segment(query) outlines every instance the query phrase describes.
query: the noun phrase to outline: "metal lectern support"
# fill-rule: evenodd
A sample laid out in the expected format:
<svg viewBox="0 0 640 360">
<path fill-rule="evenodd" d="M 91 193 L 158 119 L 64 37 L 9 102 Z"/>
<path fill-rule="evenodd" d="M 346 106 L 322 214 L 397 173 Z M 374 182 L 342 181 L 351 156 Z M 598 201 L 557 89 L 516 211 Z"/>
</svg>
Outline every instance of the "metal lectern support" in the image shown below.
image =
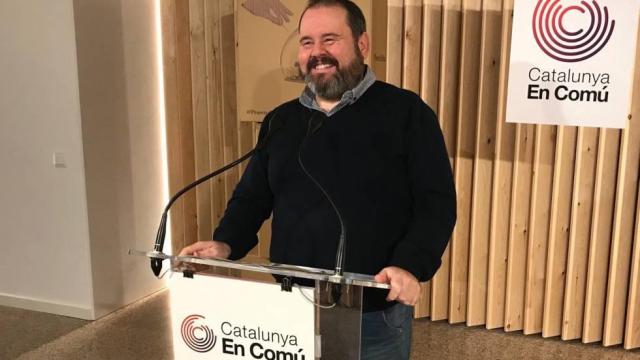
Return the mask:
<svg viewBox="0 0 640 360">
<path fill-rule="evenodd" d="M 316 355 L 320 355 L 322 359 L 360 359 L 361 318 L 362 312 L 362 286 L 354 285 L 345 285 L 339 300 L 332 308 L 316 306 L 315 324 L 317 337 L 320 341 L 316 343 Z M 331 294 L 333 284 L 325 281 L 316 281 L 316 297 L 319 303 L 331 303 L 333 298 Z"/>
</svg>

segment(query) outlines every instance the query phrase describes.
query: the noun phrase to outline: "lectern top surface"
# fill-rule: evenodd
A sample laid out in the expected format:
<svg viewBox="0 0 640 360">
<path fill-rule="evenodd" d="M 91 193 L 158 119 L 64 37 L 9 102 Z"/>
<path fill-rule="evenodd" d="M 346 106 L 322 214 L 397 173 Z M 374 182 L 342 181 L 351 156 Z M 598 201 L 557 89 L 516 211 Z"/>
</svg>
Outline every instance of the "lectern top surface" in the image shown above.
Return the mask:
<svg viewBox="0 0 640 360">
<path fill-rule="evenodd" d="M 271 263 L 265 264 L 247 263 L 217 258 L 204 258 L 192 256 L 176 256 L 154 251 L 147 251 L 129 250 L 130 255 L 142 256 L 150 258 L 155 258 L 165 260 L 169 260 L 173 263 L 187 263 L 205 265 L 240 270 L 301 278 L 366 287 L 388 289 L 390 284 L 376 282 L 372 275 L 345 272 L 342 276 L 335 276 L 334 272 L 330 270 L 292 265 Z"/>
</svg>

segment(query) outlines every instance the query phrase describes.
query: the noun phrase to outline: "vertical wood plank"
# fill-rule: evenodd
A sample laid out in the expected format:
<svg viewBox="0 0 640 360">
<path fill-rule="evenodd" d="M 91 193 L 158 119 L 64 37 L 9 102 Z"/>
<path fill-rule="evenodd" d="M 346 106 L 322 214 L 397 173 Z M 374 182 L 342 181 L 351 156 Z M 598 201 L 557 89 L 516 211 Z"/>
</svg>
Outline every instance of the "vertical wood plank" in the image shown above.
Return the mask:
<svg viewBox="0 0 640 360">
<path fill-rule="evenodd" d="M 189 24 L 191 36 L 191 65 L 194 142 L 195 171 L 197 179 L 210 173 L 209 143 L 209 122 L 207 104 L 207 82 L 205 28 L 205 12 L 203 0 L 189 0 Z M 198 236 L 196 240 L 208 240 L 212 234 L 211 193 L 211 187 L 205 185 L 196 187 L 197 232 Z"/>
<path fill-rule="evenodd" d="M 602 340 L 607 278 L 609 262 L 615 195 L 616 178 L 618 163 L 618 154 L 620 142 L 620 131 L 615 129 L 600 129 L 596 175 L 592 226 L 589 253 L 586 294 L 583 325 L 582 342 L 588 343 Z"/>
<path fill-rule="evenodd" d="M 528 124 L 518 124 L 516 132 L 516 143 L 512 195 L 512 200 L 507 271 L 507 282 L 505 304 L 505 331 L 522 330 L 524 317 L 525 278 L 527 259 L 526 249 L 528 245 L 531 190 L 533 155 L 533 147 L 535 140 L 535 126 Z"/>
<path fill-rule="evenodd" d="M 253 250 L 258 258 L 259 261 L 263 262 L 269 260 L 269 252 L 271 241 L 271 229 L 272 221 L 271 217 L 265 221 L 259 230 L 258 234 L 259 244 Z M 253 123 L 253 147 L 258 142 L 260 127 L 261 129 L 261 123 Z"/>
<path fill-rule="evenodd" d="M 386 81 L 389 83 L 400 87 L 402 82 L 402 60 L 403 28 L 403 6 L 403 0 L 388 0 L 387 25 L 387 44 L 386 67 Z"/>
<path fill-rule="evenodd" d="M 421 67 L 421 63 L 420 59 L 421 55 L 422 29 L 422 4 L 421 0 L 405 0 L 404 7 L 404 23 L 402 65 L 402 87 L 418 94 L 420 93 Z"/>
<path fill-rule="evenodd" d="M 191 64 L 190 45 L 191 41 L 190 36 L 189 2 L 185 1 L 176 1 L 176 8 L 177 67 L 178 73 L 178 90 L 179 98 L 178 102 L 180 118 L 180 128 L 181 146 L 183 151 L 182 164 L 182 182 L 181 187 L 195 180 L 194 128 L 193 123 L 192 90 Z M 197 227 L 197 212 L 195 192 L 191 191 L 183 195 L 184 208 L 183 215 L 185 238 L 185 243 L 192 243 L 198 240 Z"/>
<path fill-rule="evenodd" d="M 543 322 L 543 338 L 561 335 L 566 267 L 566 259 L 568 246 L 571 215 L 571 205 L 577 131 L 575 127 L 559 126 L 557 134 L 551 212 L 551 219 L 545 281 L 545 292 Z"/>
<path fill-rule="evenodd" d="M 387 19 L 388 9 L 386 1 L 372 1 L 371 8 L 372 13 L 370 21 L 371 33 L 371 59 L 370 64 L 377 78 L 386 81 L 387 43 Z"/>
<path fill-rule="evenodd" d="M 574 177 L 571 224 L 566 276 L 562 334 L 562 340 L 568 340 L 580 338 L 582 333 L 587 269 L 588 247 L 590 235 L 593 204 L 594 185 L 598 136 L 597 128 L 579 128 L 576 152 L 576 163 Z"/>
<path fill-rule="evenodd" d="M 245 154 L 249 152 L 253 147 L 254 143 L 253 140 L 253 123 L 247 122 L 239 122 L 239 141 L 240 153 Z M 245 163 L 240 164 L 240 172 L 243 173 L 248 161 L 243 162 Z"/>
<path fill-rule="evenodd" d="M 440 124 L 444 134 L 451 162 L 454 166 L 454 177 L 456 165 L 453 158 L 456 141 L 458 110 L 457 97 L 458 93 L 460 48 L 461 0 L 443 0 L 440 63 L 439 91 L 438 113 Z M 449 322 L 459 322 L 464 321 L 464 310 L 460 303 L 460 293 L 453 290 L 460 288 L 464 283 L 466 274 L 457 270 L 461 267 L 453 253 L 455 234 L 451 240 L 449 247 L 450 255 L 449 297 L 448 314 Z"/>
<path fill-rule="evenodd" d="M 243 154 L 248 153 L 253 147 L 255 143 L 254 138 L 256 138 L 255 133 L 255 127 L 260 125 L 259 123 L 247 122 L 239 122 L 238 127 L 239 151 Z M 268 247 L 268 243 L 260 241 L 265 237 L 259 232 L 263 232 L 263 228 L 261 228 L 258 233 L 258 237 L 259 241 L 258 245 L 251 250 L 246 257 L 246 261 L 258 263 L 262 260 L 261 256 L 263 247 Z M 257 279 L 256 273 L 245 272 L 242 277 Z M 239 165 L 239 172 L 242 174 L 248 162 L 247 160 Z"/>
<path fill-rule="evenodd" d="M 442 0 L 424 0 L 422 10 L 423 14 L 422 29 L 422 46 L 421 67 L 420 96 L 438 114 L 439 88 L 440 56 L 442 16 Z M 431 280 L 430 316 L 432 320 L 442 320 L 447 318 L 448 309 L 449 293 L 450 247 L 448 244 L 443 254 L 441 267 Z M 451 141 L 445 140 L 448 154 L 452 155 Z"/>
<path fill-rule="evenodd" d="M 272 223 L 272 219 L 271 217 L 265 221 L 259 232 L 259 244 L 256 248 L 258 249 L 257 255 L 260 259 L 267 260 L 269 259 L 269 250 L 271 241 L 272 227 L 271 228 Z"/>
<path fill-rule="evenodd" d="M 505 122 L 507 85 L 509 66 L 513 5 L 513 0 L 505 0 L 502 16 L 499 98 L 498 115 L 496 127 L 496 149 L 494 162 L 491 217 L 489 247 L 489 258 L 487 282 L 487 306 L 486 325 L 488 329 L 500 328 L 504 326 L 504 305 L 506 286 L 508 238 L 510 225 L 509 218 L 511 203 L 511 194 L 515 141 L 515 124 Z"/>
<path fill-rule="evenodd" d="M 239 122 L 237 118 L 236 81 L 236 70 L 235 51 L 236 47 L 235 16 L 234 0 L 220 0 L 220 21 L 221 41 L 220 45 L 222 64 L 222 98 L 224 149 L 224 155 L 225 163 L 229 163 L 239 157 Z M 225 173 L 225 189 L 226 199 L 229 199 L 239 179 L 240 173 L 238 167 L 230 170 Z"/>
<path fill-rule="evenodd" d="M 404 17 L 403 37 L 402 74 L 402 87 L 416 93 L 420 93 L 421 67 L 421 59 L 422 15 L 422 0 L 405 0 L 403 17 Z M 421 283 L 421 296 L 420 301 L 415 308 L 415 314 L 416 318 L 429 316 L 430 312 L 431 286 L 430 282 Z"/>
<path fill-rule="evenodd" d="M 636 194 L 637 200 L 634 242 L 634 246 L 628 302 L 624 344 L 625 349 L 629 349 L 640 348 L 640 185 L 636 184 L 638 189 Z M 631 113 L 629 117 L 629 123 L 628 127 L 632 127 L 636 130 L 636 147 L 640 139 L 637 132 L 640 132 L 640 64 L 640 46 L 637 46 L 636 60 L 633 95 Z M 640 168 L 640 161 L 636 164 L 636 168 Z M 633 162 L 628 163 L 633 166 Z M 636 179 L 639 174 L 636 173 Z"/>
<path fill-rule="evenodd" d="M 451 291 L 455 315 L 451 319 L 467 320 L 468 275 L 469 247 L 471 232 L 471 213 L 473 192 L 473 173 L 476 148 L 475 143 L 478 108 L 479 67 L 480 43 L 477 39 L 481 29 L 481 0 L 462 0 L 460 60 L 459 91 L 458 98 L 458 116 L 454 174 L 457 193 L 457 210 L 458 218 L 451 242 L 451 249 L 453 281 Z"/>
<path fill-rule="evenodd" d="M 439 85 L 441 48 L 442 24 L 442 0 L 424 0 L 422 8 L 423 13 L 422 30 L 421 70 L 420 93 L 422 99 L 438 113 L 437 108 L 439 96 Z"/>
<path fill-rule="evenodd" d="M 211 169 L 217 169 L 225 165 L 223 153 L 224 149 L 222 109 L 222 63 L 220 47 L 221 38 L 220 21 L 220 3 L 216 1 L 204 1 L 205 13 L 205 39 L 207 82 L 207 103 L 209 127 L 209 144 L 208 144 L 210 164 Z M 225 210 L 226 202 L 224 176 L 218 176 L 210 181 L 211 200 L 211 211 L 214 228 L 219 222 Z"/>
<path fill-rule="evenodd" d="M 605 318 L 605 326 L 603 340 L 603 346 L 610 346 L 622 343 L 625 323 L 625 310 L 627 306 L 630 261 L 632 244 L 632 235 L 634 223 L 633 218 L 634 189 L 637 190 L 638 174 L 637 166 L 632 165 L 637 163 L 638 144 L 640 144 L 639 128 L 635 124 L 623 131 L 622 148 L 618 179 L 618 190 L 616 198 L 616 207 L 614 225 L 614 234 L 610 262 L 609 274 Z"/>
<path fill-rule="evenodd" d="M 188 2 L 176 2 L 176 49 L 178 89 L 179 122 L 180 130 L 180 145 L 183 151 L 181 165 L 182 181 L 181 188 L 195 179 L 195 163 L 193 129 L 193 110 L 191 101 L 192 89 L 190 50 L 189 7 Z M 194 192 L 189 192 L 182 197 L 184 206 L 182 216 L 184 224 L 184 243 L 191 243 L 197 240 L 196 198 Z"/>
<path fill-rule="evenodd" d="M 442 0 L 442 5 L 441 9 L 442 21 L 439 58 L 438 86 L 437 90 L 438 98 L 437 106 L 438 112 L 438 118 L 443 134 L 450 162 L 454 170 L 455 168 L 455 153 L 457 134 L 458 104 L 457 96 L 459 89 L 460 40 L 461 20 L 461 0 Z"/>
<path fill-rule="evenodd" d="M 524 326 L 523 330 L 525 334 L 534 334 L 542 331 L 546 261 L 550 219 L 553 172 L 553 167 L 557 130 L 556 126 L 541 125 L 536 127 L 536 135 L 531 202 L 531 210 L 529 240 L 527 252 L 528 259 L 526 272 Z"/>
<path fill-rule="evenodd" d="M 491 202 L 493 183 L 493 170 L 495 154 L 496 125 L 500 68 L 500 43 L 501 27 L 502 4 L 501 0 L 484 0 L 482 4 L 480 66 L 480 80 L 478 98 L 478 122 L 476 131 L 471 224 L 469 276 L 468 293 L 467 324 L 471 326 L 485 324 L 486 318 L 487 279 L 491 213 Z"/>
<path fill-rule="evenodd" d="M 609 274 L 605 318 L 605 328 L 603 338 L 603 345 L 607 346 L 616 345 L 622 343 L 625 324 L 625 311 L 627 307 L 629 284 L 629 277 L 636 203 L 634 198 L 637 196 L 640 155 L 640 73 L 640 46 L 636 46 L 636 60 L 633 90 L 632 107 L 627 127 L 623 131 L 619 167 L 614 222 L 614 226 L 610 262 Z"/>
<path fill-rule="evenodd" d="M 169 184 L 170 195 L 179 190 L 182 180 L 181 167 L 182 169 L 182 151 L 180 133 L 179 110 L 178 101 L 179 97 L 178 90 L 178 82 L 176 36 L 175 1 L 164 1 L 160 3 L 161 9 L 161 19 L 163 50 L 163 70 L 165 85 L 165 102 L 167 145 L 167 153 Z M 183 213 L 185 204 L 181 201 L 177 201 L 173 206 L 169 214 L 170 215 L 172 246 L 172 253 L 176 253 L 185 245 Z"/>
<path fill-rule="evenodd" d="M 629 349 L 640 348 L 640 192 L 639 190 L 636 211 L 636 219 L 634 241 L 634 248 L 631 275 L 631 282 L 628 301 L 629 302 L 626 321 L 624 348 Z"/>
</svg>

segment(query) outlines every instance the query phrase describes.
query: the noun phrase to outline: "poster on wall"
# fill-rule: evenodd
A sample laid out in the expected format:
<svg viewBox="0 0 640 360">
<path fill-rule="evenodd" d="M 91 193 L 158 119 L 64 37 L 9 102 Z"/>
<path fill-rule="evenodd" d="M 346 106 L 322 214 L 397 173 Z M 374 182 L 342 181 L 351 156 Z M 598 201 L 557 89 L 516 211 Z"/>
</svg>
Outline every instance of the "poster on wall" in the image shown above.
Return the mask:
<svg viewBox="0 0 640 360">
<path fill-rule="evenodd" d="M 514 9 L 506 118 L 506 122 L 614 128 L 625 128 L 630 112 L 640 8 L 640 0 L 515 0 Z"/>
<path fill-rule="evenodd" d="M 281 103 L 297 98 L 304 88 L 304 80 L 297 64 L 298 42 L 298 20 L 307 2 L 302 0 L 236 0 L 237 28 L 237 49 L 236 53 L 238 120 L 243 121 L 261 122 L 268 112 Z M 370 29 L 371 7 L 371 0 L 356 0 L 355 2 L 362 10 L 368 23 L 366 28 Z"/>
</svg>

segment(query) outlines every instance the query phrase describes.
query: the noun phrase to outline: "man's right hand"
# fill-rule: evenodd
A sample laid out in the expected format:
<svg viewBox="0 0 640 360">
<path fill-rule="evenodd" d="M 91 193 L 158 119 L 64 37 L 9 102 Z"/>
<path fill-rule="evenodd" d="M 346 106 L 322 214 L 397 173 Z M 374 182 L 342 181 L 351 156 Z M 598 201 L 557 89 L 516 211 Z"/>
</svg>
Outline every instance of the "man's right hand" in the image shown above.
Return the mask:
<svg viewBox="0 0 640 360">
<path fill-rule="evenodd" d="M 216 241 L 199 241 L 195 243 L 184 248 L 180 251 L 179 256 L 184 256 L 191 255 L 195 256 L 200 257 L 220 258 L 227 259 L 231 253 L 231 248 L 227 243 Z"/>
</svg>

